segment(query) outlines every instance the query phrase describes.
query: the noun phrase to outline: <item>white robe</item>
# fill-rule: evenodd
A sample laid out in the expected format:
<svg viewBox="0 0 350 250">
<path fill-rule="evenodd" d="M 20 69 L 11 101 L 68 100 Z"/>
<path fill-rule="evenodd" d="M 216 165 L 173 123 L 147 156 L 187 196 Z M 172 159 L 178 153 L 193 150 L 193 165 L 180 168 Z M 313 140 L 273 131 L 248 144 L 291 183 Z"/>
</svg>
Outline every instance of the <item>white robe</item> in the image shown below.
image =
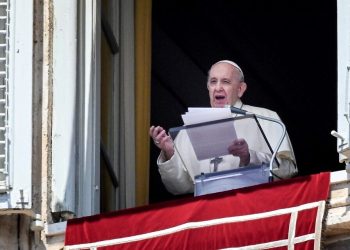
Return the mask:
<svg viewBox="0 0 350 250">
<path fill-rule="evenodd" d="M 213 172 L 213 164 L 210 159 L 199 161 L 197 159 L 186 132 L 183 129 L 177 136 L 174 141 L 175 145 L 175 152 L 170 160 L 165 160 L 164 152 L 161 152 L 158 158 L 157 163 L 162 180 L 168 191 L 174 194 L 180 194 L 193 192 L 194 186 L 194 177 L 202 173 L 208 173 Z M 250 155 L 250 161 L 249 165 L 260 165 L 263 163 L 269 163 L 272 155 L 268 149 L 265 141 L 258 130 L 257 125 L 253 129 L 249 126 L 239 126 L 236 128 L 238 136 L 240 134 L 248 143 Z M 282 178 L 287 178 L 291 177 L 297 173 L 295 158 L 288 134 L 287 133 L 277 153 L 277 158 L 280 164 L 279 168 L 273 170 L 274 174 Z M 278 142 L 282 135 L 282 128 L 276 123 L 269 121 L 258 119 L 261 126 L 273 150 L 277 146 Z M 234 106 L 255 114 L 266 117 L 280 119 L 276 112 L 263 108 L 244 105 L 239 99 Z M 222 160 L 218 165 L 218 171 L 233 169 L 240 167 L 240 158 L 232 155 L 224 155 Z"/>
</svg>

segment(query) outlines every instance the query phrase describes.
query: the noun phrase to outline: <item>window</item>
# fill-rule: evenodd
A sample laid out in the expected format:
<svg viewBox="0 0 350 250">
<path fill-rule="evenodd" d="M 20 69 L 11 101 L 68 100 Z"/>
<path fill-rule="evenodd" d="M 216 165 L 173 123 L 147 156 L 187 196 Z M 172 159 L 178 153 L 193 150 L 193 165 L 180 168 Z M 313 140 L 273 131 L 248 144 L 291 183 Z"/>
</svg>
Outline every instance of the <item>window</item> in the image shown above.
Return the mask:
<svg viewBox="0 0 350 250">
<path fill-rule="evenodd" d="M 78 217 L 116 209 L 135 206 L 135 174 L 134 97 L 133 1 L 101 1 L 87 0 L 78 2 L 76 17 L 74 10 L 74 2 L 68 1 L 58 1 L 55 5 L 55 22 L 53 50 L 54 63 L 53 68 L 53 113 L 52 136 L 52 190 L 53 196 L 51 206 L 53 212 L 57 214 L 67 211 L 74 213 Z M 112 182 L 115 176 L 118 180 L 118 187 Z M 70 9 L 69 16 L 66 9 Z"/>
<path fill-rule="evenodd" d="M 101 187 L 101 197 L 100 204 L 101 212 L 116 210 L 118 208 L 119 198 L 117 194 L 119 185 L 118 178 L 120 175 L 120 142 L 119 138 L 120 124 L 120 117 L 117 115 L 120 114 L 120 75 L 119 68 L 120 64 L 119 45 L 117 40 L 120 26 L 119 17 L 120 15 L 118 6 L 119 1 L 105 0 L 101 2 L 101 23 L 102 29 L 100 33 L 101 37 L 101 103 L 100 107 L 101 117 L 101 160 L 100 164 L 101 168 L 101 175 L 100 179 Z"/>
<path fill-rule="evenodd" d="M 3 193 L 9 190 L 8 169 L 8 146 L 9 144 L 7 127 L 8 127 L 8 87 L 8 64 L 9 34 L 8 25 L 9 21 L 8 10 L 8 6 L 7 2 L 0 2 L 0 193 Z"/>
<path fill-rule="evenodd" d="M 15 1 L 6 1 L 2 0 L 0 3 L 0 208 L 31 208 L 31 191 L 32 131 L 32 45 L 33 35 L 32 37 L 33 3 L 29 0 L 17 5 Z"/>
</svg>

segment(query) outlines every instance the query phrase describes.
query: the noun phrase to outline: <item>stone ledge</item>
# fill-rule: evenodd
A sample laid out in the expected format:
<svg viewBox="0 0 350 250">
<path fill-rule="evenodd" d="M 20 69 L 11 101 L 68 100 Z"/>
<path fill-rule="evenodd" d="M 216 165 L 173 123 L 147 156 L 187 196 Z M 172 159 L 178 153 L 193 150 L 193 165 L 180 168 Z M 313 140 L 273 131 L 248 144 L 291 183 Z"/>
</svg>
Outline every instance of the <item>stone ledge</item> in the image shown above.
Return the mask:
<svg viewBox="0 0 350 250">
<path fill-rule="evenodd" d="M 326 207 L 325 222 L 323 233 L 323 237 L 326 242 L 333 242 L 338 241 L 345 240 L 349 237 L 350 233 L 350 198 L 349 194 L 350 190 L 350 175 L 344 170 L 331 173 L 331 177 L 330 192 Z"/>
</svg>

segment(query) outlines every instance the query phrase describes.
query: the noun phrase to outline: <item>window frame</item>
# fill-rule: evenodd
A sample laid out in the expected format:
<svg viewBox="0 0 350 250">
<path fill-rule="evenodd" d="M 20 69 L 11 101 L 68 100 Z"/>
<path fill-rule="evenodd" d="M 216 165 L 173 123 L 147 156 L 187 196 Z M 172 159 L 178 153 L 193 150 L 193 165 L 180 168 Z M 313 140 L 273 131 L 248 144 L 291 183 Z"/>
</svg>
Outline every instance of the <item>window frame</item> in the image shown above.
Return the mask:
<svg viewBox="0 0 350 250">
<path fill-rule="evenodd" d="M 9 34 L 8 65 L 8 121 L 7 134 L 9 142 L 8 147 L 8 184 L 9 188 L 8 192 L 0 195 L 0 209 L 32 209 L 32 140 L 33 128 L 32 119 L 33 67 L 33 1 L 28 1 L 22 2 L 18 5 L 16 0 L 8 0 L 10 12 Z"/>
<path fill-rule="evenodd" d="M 350 51 L 350 17 L 348 14 L 350 10 L 350 5 L 349 1 L 345 0 L 337 0 L 337 36 L 338 50 L 337 54 L 338 70 L 337 104 L 338 102 L 337 110 L 338 108 L 337 120 L 338 124 L 337 127 L 337 131 L 345 140 L 337 139 L 337 149 L 339 153 L 340 151 L 339 160 L 341 162 L 350 162 L 350 149 L 349 145 L 350 141 L 350 126 L 349 122 L 350 116 Z"/>
</svg>

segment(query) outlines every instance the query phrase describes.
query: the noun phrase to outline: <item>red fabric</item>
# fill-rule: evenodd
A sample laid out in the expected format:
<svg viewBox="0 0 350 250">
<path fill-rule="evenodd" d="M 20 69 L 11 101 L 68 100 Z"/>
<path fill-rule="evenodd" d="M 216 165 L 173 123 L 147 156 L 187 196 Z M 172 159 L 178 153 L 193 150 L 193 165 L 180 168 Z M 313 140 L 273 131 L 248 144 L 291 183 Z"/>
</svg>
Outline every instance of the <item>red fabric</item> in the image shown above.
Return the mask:
<svg viewBox="0 0 350 250">
<path fill-rule="evenodd" d="M 197 222 L 229 217 L 253 214 L 293 207 L 304 204 L 327 199 L 329 190 L 329 173 L 318 174 L 270 183 L 257 186 L 197 197 L 178 200 L 142 207 L 75 219 L 69 220 L 67 224 L 65 244 L 70 245 L 80 244 L 120 238 L 152 232 L 169 228 L 191 222 Z M 269 218 L 237 223 L 230 223 L 181 231 L 169 235 L 107 247 L 101 249 L 213 249 L 244 246 L 288 238 L 289 214 Z M 296 230 L 296 236 L 314 233 L 316 209 L 310 209 L 299 213 Z M 295 245 L 297 249 L 313 249 L 313 241 Z M 278 249 L 287 249 L 285 246 Z"/>
</svg>

